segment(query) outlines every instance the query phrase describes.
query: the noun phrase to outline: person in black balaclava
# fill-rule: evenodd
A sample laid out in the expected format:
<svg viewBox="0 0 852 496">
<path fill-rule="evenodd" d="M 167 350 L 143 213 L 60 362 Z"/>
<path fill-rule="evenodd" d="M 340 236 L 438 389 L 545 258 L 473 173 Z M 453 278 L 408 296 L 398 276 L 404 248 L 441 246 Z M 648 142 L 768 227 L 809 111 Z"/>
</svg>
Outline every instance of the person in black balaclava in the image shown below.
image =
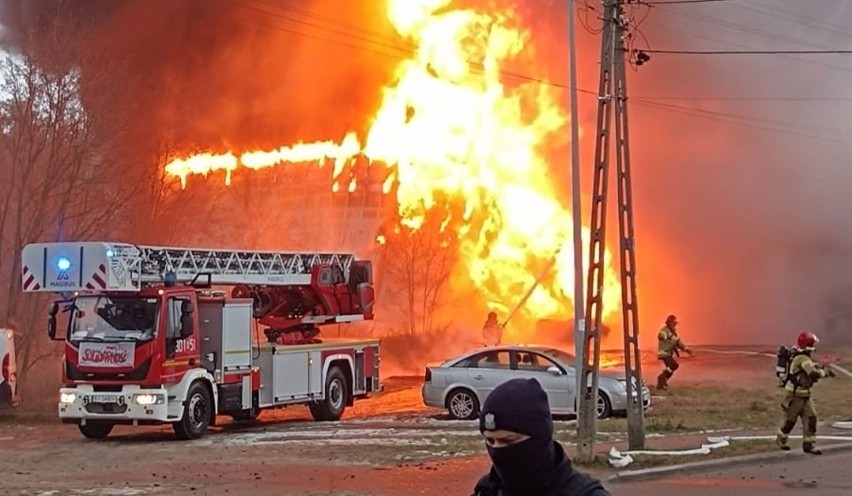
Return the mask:
<svg viewBox="0 0 852 496">
<path fill-rule="evenodd" d="M 492 467 L 489 473 L 481 478 L 474 489 L 474 496 L 610 496 L 598 480 L 574 470 L 560 443 L 553 439 L 553 423 L 547 396 L 538 381 L 534 379 L 514 379 L 499 385 L 486 399 L 480 411 L 480 431 L 485 438 L 487 451 L 492 461 Z"/>
</svg>

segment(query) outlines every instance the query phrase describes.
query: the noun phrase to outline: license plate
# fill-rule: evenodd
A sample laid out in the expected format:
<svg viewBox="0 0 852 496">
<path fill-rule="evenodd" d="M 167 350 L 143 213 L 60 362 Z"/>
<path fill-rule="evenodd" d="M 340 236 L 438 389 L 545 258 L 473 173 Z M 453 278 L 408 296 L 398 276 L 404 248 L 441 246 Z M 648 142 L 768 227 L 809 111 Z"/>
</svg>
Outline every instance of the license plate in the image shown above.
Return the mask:
<svg viewBox="0 0 852 496">
<path fill-rule="evenodd" d="M 91 402 L 98 403 L 118 403 L 118 395 L 111 395 L 97 394 L 91 396 Z"/>
</svg>

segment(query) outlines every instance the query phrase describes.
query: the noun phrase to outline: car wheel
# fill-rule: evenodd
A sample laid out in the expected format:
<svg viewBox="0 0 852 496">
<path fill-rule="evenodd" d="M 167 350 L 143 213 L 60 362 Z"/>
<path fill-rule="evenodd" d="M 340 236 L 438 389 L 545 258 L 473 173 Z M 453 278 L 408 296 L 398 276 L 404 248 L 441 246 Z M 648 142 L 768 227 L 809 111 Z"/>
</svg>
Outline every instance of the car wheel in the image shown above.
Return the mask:
<svg viewBox="0 0 852 496">
<path fill-rule="evenodd" d="M 477 417 L 479 413 L 479 402 L 475 394 L 471 390 L 461 388 L 452 391 L 448 396 L 446 401 L 447 409 L 452 418 L 463 420 L 471 420 Z"/>
<path fill-rule="evenodd" d="M 608 418 L 612 415 L 612 411 L 611 402 L 607 395 L 602 391 L 599 390 L 597 400 L 596 410 L 598 419 L 604 419 Z"/>
<path fill-rule="evenodd" d="M 599 390 L 597 398 L 596 413 L 598 419 L 604 419 L 608 418 L 612 415 L 612 411 L 611 402 L 608 396 L 601 390 Z M 578 409 L 578 403 L 575 399 L 575 413 L 579 414 Z"/>
</svg>

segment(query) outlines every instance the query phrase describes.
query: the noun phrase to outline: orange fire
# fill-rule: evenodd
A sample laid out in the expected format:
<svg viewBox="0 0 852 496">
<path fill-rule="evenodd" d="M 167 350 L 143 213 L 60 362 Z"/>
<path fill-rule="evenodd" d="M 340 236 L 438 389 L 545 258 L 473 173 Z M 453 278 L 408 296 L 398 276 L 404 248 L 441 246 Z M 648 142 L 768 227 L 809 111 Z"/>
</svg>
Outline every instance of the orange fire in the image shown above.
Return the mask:
<svg viewBox="0 0 852 496">
<path fill-rule="evenodd" d="M 203 154 L 168 163 L 166 173 L 180 178 L 185 188 L 187 175 L 226 170 L 226 183 L 237 166 L 254 170 L 285 164 L 335 162 L 332 174 L 334 191 L 340 190 L 339 178 L 346 164 L 360 155 L 389 169 L 383 192 L 395 191 L 401 222 L 414 230 L 421 226 L 427 213 L 446 198 L 463 203 L 459 218 L 447 218 L 441 225 L 458 235 L 459 269 L 493 309 L 509 310 L 536 281 L 536 269 L 556 257 L 551 273 L 531 294 L 523 310 L 534 318 L 568 317 L 574 281 L 571 215 L 554 187 L 546 159 L 540 151 L 549 140 L 566 131 L 570 116 L 557 103 L 550 87 L 533 82 L 506 87 L 501 80 L 501 67 L 522 52 L 531 34 L 506 15 L 466 9 L 449 10 L 450 0 L 389 0 L 388 16 L 400 36 L 419 47 L 413 56 L 397 65 L 394 82 L 383 90 L 383 99 L 363 144 L 353 132 L 339 142 L 300 143 L 270 151 L 250 151 L 239 156 Z M 607 252 L 604 311 L 605 317 L 618 310 L 621 289 Z M 354 191 L 358 185 L 351 179 L 347 190 Z M 590 230 L 583 229 L 583 237 L 587 244 Z"/>
</svg>

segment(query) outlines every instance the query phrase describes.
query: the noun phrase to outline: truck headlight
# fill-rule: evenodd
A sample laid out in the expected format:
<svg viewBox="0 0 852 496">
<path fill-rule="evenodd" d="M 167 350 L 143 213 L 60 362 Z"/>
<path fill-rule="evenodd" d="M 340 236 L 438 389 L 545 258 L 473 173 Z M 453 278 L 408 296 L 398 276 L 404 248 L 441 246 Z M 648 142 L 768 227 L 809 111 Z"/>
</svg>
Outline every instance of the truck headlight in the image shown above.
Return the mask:
<svg viewBox="0 0 852 496">
<path fill-rule="evenodd" d="M 135 394 L 133 398 L 134 402 L 138 405 L 142 406 L 146 406 L 160 404 L 165 404 L 165 396 L 161 394 Z"/>
<path fill-rule="evenodd" d="M 60 403 L 71 404 L 72 402 L 73 404 L 76 399 L 76 395 L 73 393 L 66 393 L 62 392 L 64 393 L 60 393 Z"/>
</svg>

